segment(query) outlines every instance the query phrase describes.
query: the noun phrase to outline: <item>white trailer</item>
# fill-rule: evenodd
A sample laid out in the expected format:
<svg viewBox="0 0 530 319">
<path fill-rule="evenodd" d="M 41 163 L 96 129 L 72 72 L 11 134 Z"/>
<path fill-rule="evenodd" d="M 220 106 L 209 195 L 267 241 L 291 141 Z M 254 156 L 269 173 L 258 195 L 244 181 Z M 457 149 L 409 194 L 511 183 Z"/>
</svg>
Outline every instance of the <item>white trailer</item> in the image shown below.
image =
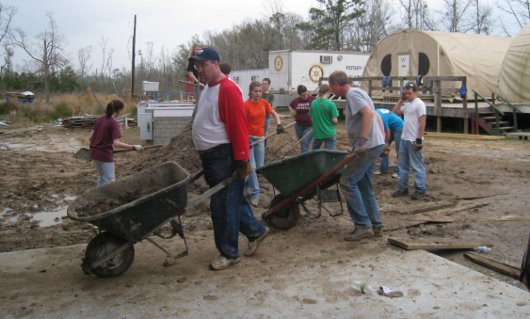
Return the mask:
<svg viewBox="0 0 530 319">
<path fill-rule="evenodd" d="M 232 71 L 229 76 L 241 89 L 243 93 L 245 100 L 249 97 L 249 86 L 252 81 L 257 81 L 261 82 L 262 78 L 268 77 L 269 69 L 254 69 L 252 70 L 246 70 Z"/>
<path fill-rule="evenodd" d="M 276 93 L 281 93 L 296 94 L 296 87 L 301 84 L 306 86 L 308 90 L 313 91 L 317 89 L 320 77 L 326 77 L 336 70 L 341 70 L 347 73 L 351 77 L 361 76 L 370 55 L 369 53 L 358 53 L 346 51 L 318 51 L 314 50 L 310 51 L 298 50 L 269 51 L 269 72 L 268 76 L 271 80 L 271 89 Z"/>
</svg>

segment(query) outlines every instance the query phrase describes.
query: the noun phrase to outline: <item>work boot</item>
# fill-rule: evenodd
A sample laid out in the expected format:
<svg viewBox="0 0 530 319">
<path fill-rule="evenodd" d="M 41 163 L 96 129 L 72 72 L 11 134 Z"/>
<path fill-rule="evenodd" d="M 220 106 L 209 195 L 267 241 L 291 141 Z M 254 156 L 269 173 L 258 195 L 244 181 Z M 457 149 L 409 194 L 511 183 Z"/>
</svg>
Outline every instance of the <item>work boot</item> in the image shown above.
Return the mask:
<svg viewBox="0 0 530 319">
<path fill-rule="evenodd" d="M 367 238 L 375 236 L 374 231 L 370 228 L 355 228 L 351 233 L 344 238 L 345 241 L 358 241 Z"/>
<path fill-rule="evenodd" d="M 213 270 L 222 270 L 227 268 L 240 262 L 240 258 L 228 258 L 220 254 L 217 258 L 210 263 L 210 268 Z"/>
<path fill-rule="evenodd" d="M 416 190 L 414 194 L 411 195 L 411 199 L 416 200 L 427 200 L 428 198 L 427 194 L 425 192 L 421 192 Z"/>
<path fill-rule="evenodd" d="M 378 226 L 376 227 L 372 227 L 373 232 L 376 237 L 382 237 L 383 235 L 383 226 Z"/>
<path fill-rule="evenodd" d="M 245 256 L 249 257 L 254 255 L 259 247 L 260 243 L 266 238 L 269 233 L 269 228 L 265 226 L 265 230 L 262 234 L 262 235 L 257 238 L 253 240 L 249 240 L 247 248 L 244 253 Z"/>
<path fill-rule="evenodd" d="M 394 198 L 407 196 L 409 193 L 408 189 L 400 189 L 396 190 L 396 191 L 392 193 L 392 197 L 394 197 Z"/>
</svg>

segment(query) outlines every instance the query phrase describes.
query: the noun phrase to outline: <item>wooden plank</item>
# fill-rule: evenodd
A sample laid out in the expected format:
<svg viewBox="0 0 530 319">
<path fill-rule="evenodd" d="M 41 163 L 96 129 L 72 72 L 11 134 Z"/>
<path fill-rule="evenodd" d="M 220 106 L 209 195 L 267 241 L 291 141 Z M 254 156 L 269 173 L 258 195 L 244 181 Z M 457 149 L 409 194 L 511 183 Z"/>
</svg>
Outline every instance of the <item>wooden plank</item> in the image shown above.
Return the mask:
<svg viewBox="0 0 530 319">
<path fill-rule="evenodd" d="M 450 216 L 456 213 L 467 210 L 483 207 L 488 205 L 488 203 L 477 203 L 469 202 L 467 203 L 463 203 L 456 206 L 452 206 L 448 205 L 445 207 L 441 205 L 438 207 L 434 207 L 431 209 L 417 209 L 412 211 L 413 214 L 417 214 L 415 216 L 407 217 L 407 219 L 411 219 L 416 220 L 416 218 L 432 218 L 440 216 Z"/>
<path fill-rule="evenodd" d="M 472 249 L 481 245 L 481 243 L 458 240 L 453 240 L 445 238 L 429 239 L 407 239 L 401 238 L 389 237 L 388 240 L 389 243 L 408 250 L 415 250 L 422 249 L 430 251 L 443 250 L 453 250 Z"/>
<path fill-rule="evenodd" d="M 520 273 L 520 268 L 512 265 L 501 262 L 490 257 L 484 256 L 483 254 L 479 254 L 474 252 L 468 252 L 464 254 L 464 256 L 474 262 L 485 267 L 496 271 L 500 273 L 511 277 L 515 279 L 519 279 Z"/>
<path fill-rule="evenodd" d="M 484 140 L 493 140 L 491 141 L 506 140 L 505 136 L 480 135 L 474 134 L 451 133 L 435 132 L 426 132 L 427 139 L 428 138 L 432 137 L 441 138 L 448 138 L 463 139 Z"/>
</svg>

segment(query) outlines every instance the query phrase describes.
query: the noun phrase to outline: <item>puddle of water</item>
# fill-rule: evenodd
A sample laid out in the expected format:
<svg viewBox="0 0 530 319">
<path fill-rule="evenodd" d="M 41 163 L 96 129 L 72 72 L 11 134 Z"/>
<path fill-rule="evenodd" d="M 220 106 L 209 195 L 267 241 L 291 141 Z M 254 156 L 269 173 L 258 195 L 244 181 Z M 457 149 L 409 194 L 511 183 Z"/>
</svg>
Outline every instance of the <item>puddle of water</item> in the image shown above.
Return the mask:
<svg viewBox="0 0 530 319">
<path fill-rule="evenodd" d="M 6 215 L 8 213 L 12 212 L 12 209 L 7 207 L 8 208 L 6 208 L 2 211 L 0 213 L 0 218 L 3 218 L 5 214 Z"/>
<path fill-rule="evenodd" d="M 31 147 L 31 145 L 29 144 L 17 143 L 14 143 L 10 144 L 3 144 L 6 145 L 8 149 L 15 150 L 26 149 Z"/>
<path fill-rule="evenodd" d="M 67 216 L 67 207 L 60 207 L 54 210 L 28 214 L 32 217 L 32 219 L 38 222 L 40 227 L 47 227 L 59 224 L 63 222 L 63 217 Z"/>
<path fill-rule="evenodd" d="M 4 223 L 8 224 L 8 225 L 17 223 L 18 221 L 18 216 L 13 214 L 13 210 L 10 208 L 5 208 L 4 210 L 0 212 L 0 219 L 2 219 Z"/>
</svg>

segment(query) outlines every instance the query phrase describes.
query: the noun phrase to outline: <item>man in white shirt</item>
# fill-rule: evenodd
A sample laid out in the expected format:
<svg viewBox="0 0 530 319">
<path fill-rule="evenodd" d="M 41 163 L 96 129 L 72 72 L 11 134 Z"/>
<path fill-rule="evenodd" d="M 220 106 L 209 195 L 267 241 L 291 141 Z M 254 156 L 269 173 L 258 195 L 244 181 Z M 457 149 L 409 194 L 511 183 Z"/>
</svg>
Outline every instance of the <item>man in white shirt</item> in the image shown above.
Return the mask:
<svg viewBox="0 0 530 319">
<path fill-rule="evenodd" d="M 423 149 L 426 121 L 426 106 L 424 102 L 417 97 L 417 88 L 416 84 L 412 82 L 407 82 L 404 87 L 403 98 L 394 105 L 393 112 L 399 115 L 404 114 L 404 124 L 398 156 L 398 166 L 400 174 L 398 185 L 398 189 L 391 195 L 394 197 L 400 197 L 409 195 L 408 184 L 408 179 L 409 171 L 412 170 L 415 183 L 415 191 L 411 198 L 417 200 L 427 198 L 426 191 L 426 173 L 423 155 Z"/>
</svg>

